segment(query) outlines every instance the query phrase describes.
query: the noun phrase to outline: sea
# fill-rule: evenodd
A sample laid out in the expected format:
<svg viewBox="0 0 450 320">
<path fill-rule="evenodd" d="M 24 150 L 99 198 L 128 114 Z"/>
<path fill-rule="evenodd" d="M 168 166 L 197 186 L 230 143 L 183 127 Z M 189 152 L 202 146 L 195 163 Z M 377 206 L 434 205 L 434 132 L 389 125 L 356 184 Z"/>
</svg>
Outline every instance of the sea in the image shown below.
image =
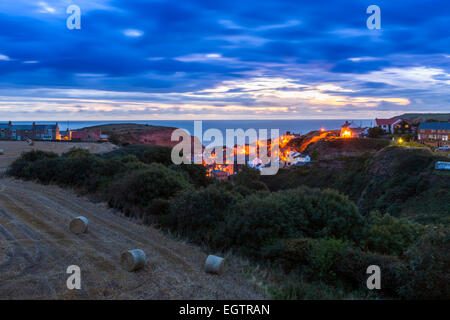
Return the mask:
<svg viewBox="0 0 450 320">
<path fill-rule="evenodd" d="M 270 129 L 278 129 L 280 135 L 290 132 L 292 134 L 306 134 L 312 131 L 323 129 L 328 130 L 339 130 L 346 120 L 328 119 L 322 119 L 320 120 L 202 120 L 202 129 L 203 133 L 207 130 L 212 128 L 219 129 L 225 138 L 226 129 L 241 129 L 245 130 L 253 128 L 257 130 L 262 129 L 267 129 L 270 136 Z M 64 131 L 68 129 L 74 130 L 87 127 L 115 123 L 128 123 L 145 124 L 157 126 L 175 127 L 186 130 L 192 135 L 194 134 L 194 120 L 122 120 L 100 121 L 67 121 L 63 120 L 58 122 L 60 130 Z M 362 127 L 373 127 L 374 119 L 347 119 Z M 32 121 L 13 121 L 13 124 L 32 124 Z M 35 121 L 39 124 L 55 124 L 55 121 Z"/>
<path fill-rule="evenodd" d="M 279 129 L 280 134 L 284 134 L 287 130 L 292 133 L 305 134 L 311 131 L 323 129 L 328 130 L 338 130 L 344 124 L 346 120 L 327 119 L 321 120 L 202 120 L 203 131 L 212 128 L 220 129 L 225 135 L 225 129 L 242 129 L 246 130 L 252 128 L 257 129 Z M 175 127 L 186 130 L 192 134 L 194 131 L 194 120 L 121 120 L 99 121 L 65 121 L 58 121 L 60 130 L 64 131 L 68 129 L 74 130 L 87 127 L 115 123 L 128 123 L 145 124 L 159 126 Z M 373 126 L 374 119 L 348 119 L 353 122 L 363 127 Z M 34 121 L 13 121 L 13 124 L 22 125 L 31 125 Z M 56 121 L 36 121 L 37 124 L 55 124 Z"/>
</svg>

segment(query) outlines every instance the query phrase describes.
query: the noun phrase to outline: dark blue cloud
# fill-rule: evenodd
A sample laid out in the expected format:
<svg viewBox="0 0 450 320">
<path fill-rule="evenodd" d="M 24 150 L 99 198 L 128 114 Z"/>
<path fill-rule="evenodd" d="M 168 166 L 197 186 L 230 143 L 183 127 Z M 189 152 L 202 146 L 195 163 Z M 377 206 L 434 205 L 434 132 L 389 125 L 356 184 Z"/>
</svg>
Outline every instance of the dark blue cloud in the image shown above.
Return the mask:
<svg viewBox="0 0 450 320">
<path fill-rule="evenodd" d="M 404 1 L 376 1 L 381 8 L 382 30 L 367 30 L 366 25 L 366 9 L 374 1 L 365 0 L 313 2 L 309 1 L 250 0 L 232 1 L 190 0 L 185 1 L 97 0 L 97 6 L 82 7 L 82 30 L 67 30 L 65 9 L 59 1 L 48 0 L 47 4 L 57 9 L 54 14 L 40 12 L 35 1 L 20 0 L 16 7 L 10 3 L 0 15 L 0 84 L 4 87 L 37 88 L 77 88 L 131 92 L 185 92 L 211 88 L 222 82 L 259 76 L 282 77 L 307 81 L 311 84 L 326 82 L 333 82 L 374 91 L 380 90 L 389 95 L 389 87 L 394 88 L 386 82 L 360 81 L 357 85 L 351 82 L 351 75 L 369 74 L 391 68 L 407 68 L 420 67 L 443 70 L 448 74 L 434 74 L 435 79 L 445 83 L 450 71 L 450 34 L 449 29 L 450 2 L 418 0 Z M 247 97 L 240 97 L 241 104 L 252 105 L 255 101 Z M 414 93 L 408 93 L 412 101 Z"/>
</svg>

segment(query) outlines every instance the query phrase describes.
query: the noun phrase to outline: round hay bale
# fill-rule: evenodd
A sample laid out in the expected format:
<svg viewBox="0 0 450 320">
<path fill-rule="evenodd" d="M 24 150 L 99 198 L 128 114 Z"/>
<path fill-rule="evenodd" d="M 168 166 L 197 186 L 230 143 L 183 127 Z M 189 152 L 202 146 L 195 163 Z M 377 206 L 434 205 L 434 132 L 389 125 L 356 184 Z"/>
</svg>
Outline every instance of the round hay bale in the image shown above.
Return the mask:
<svg viewBox="0 0 450 320">
<path fill-rule="evenodd" d="M 77 217 L 70 222 L 69 228 L 71 232 L 77 234 L 81 234 L 87 232 L 88 228 L 88 219 L 82 216 L 78 216 L 80 217 Z"/>
<path fill-rule="evenodd" d="M 121 254 L 121 264 L 124 269 L 130 272 L 138 270 L 144 267 L 146 262 L 146 255 L 144 251 L 140 249 L 133 249 L 135 250 L 130 250 L 126 251 Z"/>
<path fill-rule="evenodd" d="M 221 275 L 224 271 L 225 263 L 225 259 L 222 258 L 217 256 L 211 255 L 209 255 L 206 260 L 205 265 L 205 271 L 209 273 L 217 274 Z"/>
</svg>

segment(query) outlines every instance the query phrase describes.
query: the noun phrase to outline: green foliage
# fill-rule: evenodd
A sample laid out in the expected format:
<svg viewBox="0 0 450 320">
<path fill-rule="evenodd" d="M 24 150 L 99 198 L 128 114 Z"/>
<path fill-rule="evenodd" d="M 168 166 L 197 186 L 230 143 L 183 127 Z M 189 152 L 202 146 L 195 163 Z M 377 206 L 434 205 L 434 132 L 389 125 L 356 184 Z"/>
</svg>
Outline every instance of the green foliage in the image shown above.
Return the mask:
<svg viewBox="0 0 450 320">
<path fill-rule="evenodd" d="M 320 158 L 320 152 L 317 150 L 313 150 L 311 154 L 311 160 L 319 160 Z"/>
<path fill-rule="evenodd" d="M 432 154 L 427 148 L 411 148 L 392 146 L 373 154 L 368 153 L 358 156 L 336 158 L 308 164 L 299 168 L 281 169 L 277 175 L 271 176 L 262 176 L 261 180 L 273 191 L 288 189 L 304 185 L 313 188 L 328 188 L 335 189 L 346 195 L 357 204 L 362 214 L 367 215 L 372 211 L 377 211 L 397 217 L 408 217 L 423 224 L 432 223 L 449 223 L 450 201 L 450 176 L 436 173 L 433 164 L 443 158 Z M 362 141 L 369 139 L 358 139 Z"/>
<path fill-rule="evenodd" d="M 330 285 L 322 281 L 311 281 L 302 277 L 294 273 L 288 275 L 283 283 L 280 287 L 276 287 L 272 286 L 269 288 L 269 292 L 274 299 L 285 300 L 328 300 L 343 299 L 350 298 L 334 285 Z"/>
<path fill-rule="evenodd" d="M 445 217 L 450 210 L 450 194 L 447 189 L 450 182 L 450 177 L 434 175 L 434 164 L 436 157 L 427 149 L 408 148 L 392 146 L 374 155 L 368 163 L 367 172 L 370 178 L 359 201 L 359 206 L 364 214 L 374 210 L 378 210 L 396 216 L 407 216 L 414 217 L 416 221 L 425 222 L 423 218 L 432 213 L 436 216 L 435 222 L 442 222 L 441 218 Z M 427 222 L 434 222 L 429 220 Z"/>
<path fill-rule="evenodd" d="M 301 265 L 307 264 L 309 260 L 309 256 L 314 240 L 310 238 L 294 238 L 284 240 L 280 243 L 270 249 L 272 250 L 266 252 L 266 257 L 272 260 L 279 260 L 288 272 L 297 268 Z"/>
<path fill-rule="evenodd" d="M 341 240 L 335 239 L 320 239 L 313 242 L 310 250 L 308 259 L 310 263 L 312 269 L 315 274 L 319 277 L 325 279 L 333 280 L 336 278 L 335 269 L 336 263 L 341 260 L 341 256 L 348 244 Z"/>
<path fill-rule="evenodd" d="M 40 160 L 51 159 L 59 157 L 56 153 L 43 151 L 39 150 L 32 150 L 32 151 L 24 153 L 22 153 L 20 157 L 13 162 L 13 164 L 27 161 L 32 162 Z"/>
<path fill-rule="evenodd" d="M 368 134 L 370 138 L 377 138 L 385 134 L 384 130 L 380 127 L 373 127 L 368 130 Z"/>
<path fill-rule="evenodd" d="M 406 265 L 403 261 L 396 257 L 361 251 L 360 249 L 356 249 L 348 247 L 341 255 L 335 264 L 334 271 L 339 278 L 351 284 L 356 288 L 366 289 L 367 291 L 366 282 L 368 277 L 367 268 L 371 265 L 379 266 L 381 271 L 381 290 L 377 290 L 377 293 L 382 296 L 389 297 L 397 297 L 399 288 L 403 284 L 406 271 Z"/>
<path fill-rule="evenodd" d="M 170 203 L 170 214 L 163 222 L 165 226 L 170 228 L 179 234 L 187 237 L 192 241 L 198 243 L 205 243 L 218 248 L 223 240 L 223 225 L 226 218 L 227 214 L 240 198 L 238 194 L 232 192 L 218 185 L 212 185 L 205 188 L 201 188 L 197 190 L 184 192 Z"/>
<path fill-rule="evenodd" d="M 74 187 L 84 192 L 95 193 L 96 197 L 123 211 L 126 215 L 142 219 L 147 224 L 159 224 L 197 243 L 206 245 L 215 250 L 232 250 L 250 258 L 280 266 L 289 273 L 289 283 L 271 291 L 276 298 L 321 298 L 344 297 L 343 290 L 360 290 L 366 292 L 367 266 L 379 265 L 382 273 L 382 289 L 375 294 L 385 297 L 418 298 L 448 298 L 450 255 L 448 227 L 430 228 L 425 236 L 420 238 L 426 228 L 400 216 L 412 216 L 415 220 L 425 222 L 448 221 L 450 197 L 449 176 L 434 174 L 433 165 L 438 158 L 428 151 L 395 147 L 386 148 L 375 154 L 366 154 L 356 157 L 341 157 L 279 172 L 277 176 L 261 176 L 259 171 L 244 166 L 233 182 L 206 179 L 205 168 L 200 165 L 169 165 L 170 149 L 141 146 L 128 146 L 103 155 L 94 155 L 80 149 L 73 149 L 60 156 L 53 153 L 34 151 L 22 155 L 9 167 L 8 174 L 19 178 Z M 346 194 L 357 203 L 364 214 L 377 209 L 385 215 L 374 212 L 364 218 L 352 200 L 330 187 Z"/>
<path fill-rule="evenodd" d="M 334 237 L 352 240 L 357 240 L 361 236 L 360 231 L 363 224 L 363 219 L 354 204 L 345 197 L 334 191 L 328 190 L 322 191 L 303 187 L 301 188 L 268 194 L 256 194 L 248 196 L 239 202 L 228 222 L 225 230 L 229 245 L 245 250 L 247 254 L 258 256 L 266 249 L 282 239 L 306 237 L 318 238 L 323 237 Z"/>
<path fill-rule="evenodd" d="M 100 186 L 107 184 L 114 175 L 124 170 L 123 166 L 119 161 L 113 160 L 107 161 L 94 155 L 82 156 L 80 150 L 73 150 L 60 157 L 55 154 L 36 151 L 25 154 L 12 163 L 7 174 L 27 180 L 36 180 L 45 184 L 54 183 L 63 186 L 83 187 L 88 192 L 96 192 Z"/>
<path fill-rule="evenodd" d="M 79 148 L 74 147 L 62 155 L 63 157 L 72 158 L 81 158 L 90 156 L 90 152 L 87 150 L 86 150 Z"/>
<path fill-rule="evenodd" d="M 323 140 L 313 144 L 311 144 L 307 147 L 306 152 L 311 152 L 314 150 L 318 150 L 325 159 L 325 155 L 329 158 L 334 158 L 340 155 L 350 153 L 358 154 L 362 154 L 366 152 L 375 152 L 381 150 L 386 147 L 389 146 L 390 142 L 388 139 L 379 139 L 367 138 L 363 139 L 359 138 L 347 138 L 345 139 L 339 139 Z"/>
<path fill-rule="evenodd" d="M 368 153 L 357 157 L 342 157 L 337 159 L 327 160 L 322 160 L 319 162 L 311 163 L 306 166 L 279 170 L 278 175 L 268 176 L 261 176 L 261 180 L 268 186 L 271 191 L 275 191 L 295 188 L 299 186 L 307 186 L 313 188 L 327 188 L 334 189 L 349 196 L 349 198 L 355 201 L 358 200 L 367 183 L 366 163 L 370 156 Z"/>
<path fill-rule="evenodd" d="M 371 251 L 375 251 L 384 254 L 396 255 L 400 256 L 409 246 L 419 238 L 424 230 L 423 226 L 405 219 L 398 219 L 393 217 L 388 214 L 382 215 L 376 211 L 370 214 L 368 221 L 368 230 L 364 242 L 366 247 Z"/>
<path fill-rule="evenodd" d="M 450 230 L 445 227 L 436 227 L 429 230 L 418 242 L 411 246 L 406 255 L 409 262 L 408 277 L 401 287 L 400 291 L 402 296 L 409 299 L 450 299 Z"/>
<path fill-rule="evenodd" d="M 188 181 L 197 187 L 205 187 L 210 184 L 214 179 L 207 177 L 207 173 L 206 169 L 203 165 L 199 164 L 183 164 L 177 165 L 172 164 L 169 167 L 174 170 L 183 173 Z"/>
<path fill-rule="evenodd" d="M 402 141 L 409 142 L 413 140 L 413 135 L 409 133 L 404 133 L 406 134 L 402 134 L 401 137 L 404 140 Z"/>
<path fill-rule="evenodd" d="M 128 145 L 102 155 L 102 157 L 108 159 L 117 158 L 121 158 L 125 157 L 129 155 L 133 155 L 137 157 L 140 161 L 148 164 L 153 163 L 160 163 L 166 165 L 172 164 L 171 157 L 171 148 L 163 146 L 156 146 L 134 145 Z"/>
<path fill-rule="evenodd" d="M 191 185 L 185 180 L 183 175 L 172 170 L 160 164 L 152 163 L 146 169 L 133 171 L 125 174 L 110 185 L 105 192 L 109 205 L 112 207 L 124 210 L 127 215 L 137 215 L 132 211 L 144 212 L 151 210 L 156 205 L 151 202 L 156 199 L 168 199 L 174 196 L 176 193 L 186 189 L 190 189 Z"/>
</svg>

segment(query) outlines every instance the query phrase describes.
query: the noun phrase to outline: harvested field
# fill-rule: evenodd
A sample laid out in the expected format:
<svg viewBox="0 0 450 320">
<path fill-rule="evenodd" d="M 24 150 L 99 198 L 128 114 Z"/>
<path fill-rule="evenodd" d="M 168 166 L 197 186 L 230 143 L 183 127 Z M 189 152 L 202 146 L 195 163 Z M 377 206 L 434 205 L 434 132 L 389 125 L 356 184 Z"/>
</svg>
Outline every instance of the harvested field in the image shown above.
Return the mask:
<svg viewBox="0 0 450 320">
<path fill-rule="evenodd" d="M 0 141 L 0 149 L 4 149 L 4 154 L 0 156 L 0 169 L 6 169 L 12 161 L 19 157 L 22 152 L 26 152 L 34 150 L 50 151 L 59 154 L 66 152 L 74 147 L 81 148 L 88 147 L 91 153 L 101 153 L 113 150 L 116 146 L 110 143 L 102 143 L 62 142 L 40 141 L 35 141 L 33 146 L 28 145 L 28 143 L 24 141 Z"/>
<path fill-rule="evenodd" d="M 204 265 L 207 255 L 198 248 L 172 239 L 153 228 L 140 225 L 123 217 L 103 204 L 95 204 L 67 190 L 52 186 L 46 186 L 9 179 L 0 179 L 0 299 L 265 299 L 265 295 L 257 285 L 244 277 L 243 270 L 247 264 L 230 256 L 224 275 L 218 276 L 205 273 Z M 147 262 L 143 269 L 135 272 L 128 272 L 120 266 L 120 256 L 123 251 L 135 248 L 143 249 L 147 256 Z M 81 269 L 81 290 L 69 290 L 66 285 L 67 277 L 66 270 L 69 265 L 78 265 Z M 85 234 L 75 235 L 70 232 L 68 226 L 71 219 L 81 215 L 89 219 L 89 231 Z"/>
</svg>

